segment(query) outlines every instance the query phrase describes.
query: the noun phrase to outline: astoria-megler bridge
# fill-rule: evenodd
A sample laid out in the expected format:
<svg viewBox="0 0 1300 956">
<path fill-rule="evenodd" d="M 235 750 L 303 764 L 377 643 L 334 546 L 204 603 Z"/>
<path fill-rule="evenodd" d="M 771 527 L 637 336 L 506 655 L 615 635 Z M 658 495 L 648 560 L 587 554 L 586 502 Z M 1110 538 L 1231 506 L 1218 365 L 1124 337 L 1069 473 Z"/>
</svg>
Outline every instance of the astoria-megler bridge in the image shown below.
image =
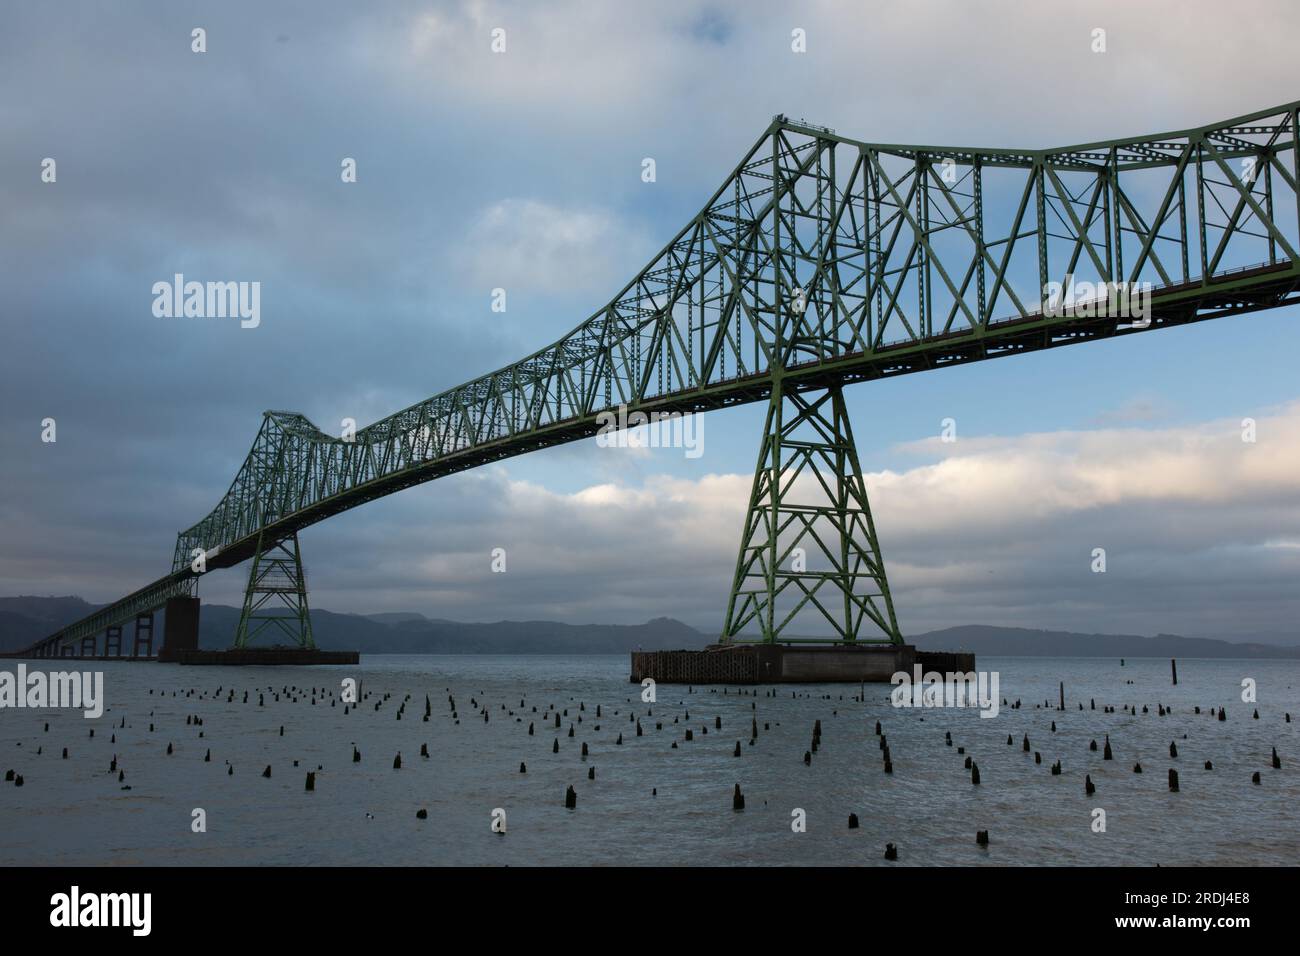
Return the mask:
<svg viewBox="0 0 1300 956">
<path fill-rule="evenodd" d="M 1292 304 L 1300 286 L 1300 102 L 1202 127 L 1055 149 L 987 149 L 866 143 L 778 115 L 696 216 L 614 298 L 557 343 L 357 431 L 352 441 L 325 434 L 299 413 L 267 411 L 240 472 L 210 514 L 177 536 L 171 572 L 23 651 L 28 656 L 88 655 L 121 653 L 121 627 L 136 621 L 135 653 L 152 650 L 152 612 L 187 598 L 197 627 L 196 584 L 202 573 L 253 559 L 236 648 L 268 630 L 301 647 L 313 647 L 298 540 L 299 530 L 368 501 L 466 469 L 594 435 L 606 411 L 693 413 L 760 400 L 769 406 L 721 640 L 789 643 L 809 623 L 838 642 L 900 643 L 901 639 L 841 391 L 848 384 L 1158 329 Z M 1075 286 L 1149 288 L 1144 317 L 1105 305 L 1047 308 L 1044 289 Z"/>
</svg>

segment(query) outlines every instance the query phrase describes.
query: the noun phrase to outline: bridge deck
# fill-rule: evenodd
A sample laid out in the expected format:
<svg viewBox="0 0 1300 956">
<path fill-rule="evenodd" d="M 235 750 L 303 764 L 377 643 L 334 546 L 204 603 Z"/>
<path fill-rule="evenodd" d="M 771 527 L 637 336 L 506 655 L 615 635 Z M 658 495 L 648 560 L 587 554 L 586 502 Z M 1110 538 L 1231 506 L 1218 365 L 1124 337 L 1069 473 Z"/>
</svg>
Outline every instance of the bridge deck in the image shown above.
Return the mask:
<svg viewBox="0 0 1300 956">
<path fill-rule="evenodd" d="M 212 513 L 177 536 L 172 572 L 20 653 L 42 657 L 191 592 L 201 573 L 238 564 L 254 554 L 260 540 L 274 541 L 362 503 L 459 471 L 594 435 L 612 409 L 691 413 L 767 399 L 778 377 L 788 392 L 873 380 L 1285 306 L 1300 299 L 1300 104 L 1292 103 L 1201 128 L 1050 150 L 901 146 L 859 142 L 778 116 L 705 206 L 617 296 L 564 338 L 516 363 L 444 392 L 343 438 L 325 434 L 301 414 L 268 411 L 243 466 Z M 1149 325 L 1110 315 L 1044 315 L 1047 287 L 1072 278 L 1081 283 L 1126 283 L 1149 289 Z M 1016 283 L 1042 291 L 1022 302 Z"/>
</svg>

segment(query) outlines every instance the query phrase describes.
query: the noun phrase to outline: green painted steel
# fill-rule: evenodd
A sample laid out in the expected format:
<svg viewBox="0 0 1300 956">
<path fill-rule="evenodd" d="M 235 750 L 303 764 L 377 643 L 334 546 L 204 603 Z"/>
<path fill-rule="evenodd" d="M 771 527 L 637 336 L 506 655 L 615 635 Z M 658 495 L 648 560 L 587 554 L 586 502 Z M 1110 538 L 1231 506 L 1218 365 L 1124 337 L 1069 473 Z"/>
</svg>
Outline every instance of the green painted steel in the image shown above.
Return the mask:
<svg viewBox="0 0 1300 956">
<path fill-rule="evenodd" d="M 902 643 L 841 387 L 785 395 L 779 375 L 772 391 L 721 642 L 725 643 Z M 794 636 L 802 620 L 833 634 L 831 639 Z M 758 629 L 757 637 L 748 636 L 746 629 Z"/>
<path fill-rule="evenodd" d="M 259 540 L 278 541 L 324 518 L 401 489 L 490 462 L 595 434 L 598 413 L 626 404 L 630 410 L 693 412 L 770 399 L 776 372 L 788 394 L 1179 325 L 1289 304 L 1300 298 L 1299 102 L 1195 129 L 1045 150 L 896 145 L 860 142 L 778 115 L 700 212 L 613 299 L 562 339 L 514 364 L 461 385 L 359 430 L 352 441 L 323 433 L 300 414 L 267 411 L 250 453 L 223 498 L 207 516 L 177 536 L 172 574 L 46 640 L 56 645 L 131 616 L 136 608 L 191 586 L 193 554 L 206 551 L 207 570 L 232 566 L 256 554 Z M 1152 284 L 1148 323 L 1084 307 L 1056 315 L 1043 306 L 1045 283 L 1066 281 Z"/>
<path fill-rule="evenodd" d="M 234 642 L 235 648 L 244 649 L 266 631 L 287 638 L 289 642 L 304 649 L 315 649 L 310 621 L 305 582 L 297 533 L 277 542 L 261 542 L 253 559 L 244 603 Z"/>
<path fill-rule="evenodd" d="M 192 595 L 194 583 L 193 578 L 171 575 L 154 582 L 113 603 L 103 607 L 22 652 L 5 656 L 49 657 L 60 656 L 61 647 L 79 644 L 83 639 L 97 636 L 111 627 L 119 626 L 136 619 L 138 615 L 149 613 L 163 607 L 170 597 Z M 120 634 L 117 647 L 120 652 Z"/>
</svg>

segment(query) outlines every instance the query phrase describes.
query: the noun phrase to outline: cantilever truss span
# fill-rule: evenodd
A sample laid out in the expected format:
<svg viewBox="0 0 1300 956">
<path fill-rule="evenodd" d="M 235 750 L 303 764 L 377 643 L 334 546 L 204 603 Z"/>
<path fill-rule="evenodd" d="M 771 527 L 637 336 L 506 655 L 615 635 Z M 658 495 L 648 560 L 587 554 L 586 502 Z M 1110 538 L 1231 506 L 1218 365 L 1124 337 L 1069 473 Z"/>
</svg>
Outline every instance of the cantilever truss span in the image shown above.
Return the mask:
<svg viewBox="0 0 1300 956">
<path fill-rule="evenodd" d="M 644 411 L 695 412 L 771 398 L 776 381 L 787 395 L 1281 306 L 1297 301 L 1300 206 L 1297 102 L 1200 128 L 1047 150 L 912 146 L 860 142 L 778 115 L 696 216 L 612 300 L 559 341 L 507 367 L 453 388 L 360 430 L 350 442 L 322 432 L 300 414 L 267 411 L 246 462 L 210 514 L 177 536 L 172 573 L 34 646 L 27 653 L 50 653 L 192 588 L 195 549 L 206 553 L 206 569 L 230 567 L 324 518 L 395 491 L 478 465 L 592 435 L 599 412 L 623 404 Z M 1151 283 L 1149 322 L 1084 306 L 1054 312 L 1043 307 L 1043 289 L 1070 276 L 1077 283 Z"/>
</svg>

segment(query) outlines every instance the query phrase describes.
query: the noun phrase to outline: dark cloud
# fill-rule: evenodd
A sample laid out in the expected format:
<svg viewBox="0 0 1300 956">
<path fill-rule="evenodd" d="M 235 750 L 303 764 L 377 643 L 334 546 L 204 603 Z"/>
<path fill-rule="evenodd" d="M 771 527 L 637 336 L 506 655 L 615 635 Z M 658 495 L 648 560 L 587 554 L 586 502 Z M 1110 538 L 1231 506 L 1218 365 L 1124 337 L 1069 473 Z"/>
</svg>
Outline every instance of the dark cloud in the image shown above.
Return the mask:
<svg viewBox="0 0 1300 956">
<path fill-rule="evenodd" d="M 987 4 L 954 3 L 924 19 L 908 3 L 799 9 L 773 2 L 712 4 L 706 12 L 651 4 L 298 3 L 10 5 L 0 17 L 0 332 L 1 591 L 116 597 L 168 569 L 175 533 L 209 511 L 238 467 L 266 408 L 299 410 L 330 431 L 346 416 L 365 423 L 537 349 L 594 311 L 695 211 L 777 110 L 827 123 L 864 138 L 1041 145 L 1147 131 L 1149 114 L 1174 127 L 1208 121 L 1293 95 L 1295 8 L 1256 4 L 1256 21 L 1204 22 L 1126 3 L 1016 6 L 1015 33 L 998 26 Z M 753 457 L 750 437 L 734 442 L 716 429 L 705 461 L 691 467 L 670 455 L 616 459 L 592 446 L 560 449 L 406 492 L 339 517 L 303 534 L 317 604 L 341 610 L 413 609 L 458 618 L 562 617 L 577 621 L 634 621 L 665 613 L 711 628 L 721 619 Z M 880 522 L 908 629 L 978 620 L 1151 631 L 1207 623 L 1269 631 L 1293 619 L 1291 545 L 1295 487 L 1246 481 L 1191 503 L 1177 496 L 1100 500 L 1089 509 L 1002 513 L 963 477 L 922 516 L 901 507 L 883 478 Z M 155 319 L 150 287 L 180 271 L 191 279 L 261 281 L 263 323 L 253 331 L 226 320 Z M 1105 450 L 1085 443 L 1037 482 L 1083 481 Z M 1105 539 L 1115 568 L 1102 580 L 1071 576 L 1092 538 Z M 205 598 L 238 599 L 238 569 L 205 581 Z M 1248 48 L 1250 71 L 1188 71 L 1187 63 L 1228 61 Z M 935 476 L 889 457 L 909 494 Z M 1110 29 L 1108 61 L 1086 53 L 1090 28 Z M 497 284 L 509 288 L 509 312 L 491 314 L 487 296 Z M 807 29 L 809 54 L 792 61 L 791 28 Z M 487 554 L 508 547 L 510 572 L 492 576 Z M 659 164 L 654 192 L 638 180 L 643 156 Z M 507 29 L 508 53 L 489 53 L 490 29 Z M 40 443 L 40 421 L 57 419 L 58 443 Z M 191 53 L 190 30 L 205 27 L 209 52 Z M 44 157 L 58 161 L 57 184 L 39 181 Z M 341 183 L 343 158 L 357 159 L 358 183 Z"/>
</svg>

